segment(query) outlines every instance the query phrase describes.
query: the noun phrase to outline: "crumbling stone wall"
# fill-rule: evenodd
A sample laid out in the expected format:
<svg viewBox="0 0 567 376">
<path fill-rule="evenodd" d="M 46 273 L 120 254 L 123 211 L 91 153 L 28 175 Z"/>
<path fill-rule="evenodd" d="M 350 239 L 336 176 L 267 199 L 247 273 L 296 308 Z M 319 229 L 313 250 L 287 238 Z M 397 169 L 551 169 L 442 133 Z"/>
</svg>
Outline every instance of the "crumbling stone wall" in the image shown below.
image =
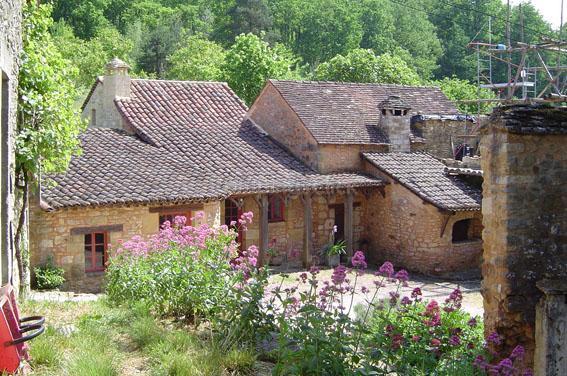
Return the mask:
<svg viewBox="0 0 567 376">
<path fill-rule="evenodd" d="M 481 150 L 484 175 L 483 194 L 484 254 L 482 291 L 484 302 L 485 332 L 496 331 L 506 339 L 500 349 L 506 355 L 519 343 L 527 349 L 527 363 L 532 364 L 535 344 L 535 307 L 543 294 L 535 285 L 542 279 L 567 279 L 567 188 L 566 184 L 567 156 L 565 149 L 567 142 L 567 111 L 563 108 L 549 108 L 541 106 L 511 106 L 494 111 L 489 123 L 482 128 Z"/>
<path fill-rule="evenodd" d="M 14 255 L 12 234 L 14 233 L 14 219 L 17 215 L 14 205 L 14 134 L 16 127 L 17 95 L 19 62 L 18 57 L 21 50 L 21 27 L 22 15 L 21 8 L 22 2 L 18 0 L 0 0 L 0 125 L 0 204 L 0 285 L 11 281 L 14 286 L 18 286 L 19 282 Z"/>
<path fill-rule="evenodd" d="M 425 139 L 425 143 L 412 145 L 412 151 L 425 151 L 439 158 L 453 158 L 453 153 L 451 145 L 451 136 L 456 146 L 458 141 L 466 140 L 459 136 L 471 134 L 471 132 L 474 128 L 475 124 L 470 121 L 463 121 L 444 119 L 427 119 L 425 120 L 412 120 L 411 128 L 414 135 Z M 466 138 L 470 143 L 475 144 L 478 142 L 478 138 Z"/>
<path fill-rule="evenodd" d="M 159 212 L 150 212 L 149 206 L 119 206 L 109 207 L 65 209 L 47 212 L 33 204 L 30 215 L 30 242 L 31 268 L 45 263 L 48 257 L 52 256 L 55 264 L 61 266 L 65 271 L 66 282 L 63 287 L 64 290 L 87 292 L 100 292 L 105 272 L 85 272 L 84 247 L 84 235 L 71 233 L 73 229 L 88 227 L 122 225 L 122 229 L 118 231 L 108 231 L 109 237 L 110 253 L 119 246 L 121 240 L 128 240 L 137 235 L 146 237 L 157 233 L 159 228 Z M 203 211 L 205 215 L 202 221 L 206 221 L 210 225 L 219 225 L 221 217 L 219 201 L 204 204 Z"/>
<path fill-rule="evenodd" d="M 473 225 L 471 231 L 480 234 L 481 212 L 475 211 L 441 212 L 434 206 L 425 202 L 409 190 L 383 174 L 374 166 L 366 164 L 367 172 L 385 178 L 390 184 L 385 187 L 384 196 L 380 194 L 373 195 L 368 204 L 369 209 L 367 223 L 369 234 L 371 252 L 370 257 L 373 263 L 379 264 L 385 261 L 392 261 L 396 267 L 403 267 L 409 270 L 429 275 L 443 275 L 456 278 L 474 276 L 480 267 L 483 246 L 480 238 L 454 243 L 451 238 L 454 223 L 464 219 L 472 219 Z"/>
</svg>

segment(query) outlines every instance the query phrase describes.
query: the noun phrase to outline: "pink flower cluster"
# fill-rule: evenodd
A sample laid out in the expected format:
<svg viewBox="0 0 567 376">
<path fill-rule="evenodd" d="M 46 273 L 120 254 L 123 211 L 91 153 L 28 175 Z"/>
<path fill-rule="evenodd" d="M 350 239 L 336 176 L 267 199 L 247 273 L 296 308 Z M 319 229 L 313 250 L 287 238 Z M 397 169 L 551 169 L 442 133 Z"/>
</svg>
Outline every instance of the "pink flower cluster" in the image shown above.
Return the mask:
<svg viewBox="0 0 567 376">
<path fill-rule="evenodd" d="M 257 262 L 259 251 L 256 246 L 252 245 L 247 250 L 240 252 L 238 256 L 232 261 L 232 265 L 233 269 L 242 272 L 245 279 L 248 279 L 257 266 Z"/>
</svg>

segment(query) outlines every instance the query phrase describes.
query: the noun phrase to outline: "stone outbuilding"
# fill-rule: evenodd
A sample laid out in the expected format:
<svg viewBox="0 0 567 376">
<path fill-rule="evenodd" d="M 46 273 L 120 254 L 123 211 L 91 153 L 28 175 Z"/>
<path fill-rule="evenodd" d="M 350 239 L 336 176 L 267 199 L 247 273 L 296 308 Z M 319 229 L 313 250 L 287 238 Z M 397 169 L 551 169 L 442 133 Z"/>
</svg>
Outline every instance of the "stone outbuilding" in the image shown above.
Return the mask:
<svg viewBox="0 0 567 376">
<path fill-rule="evenodd" d="M 270 81 L 250 111 L 225 83 L 150 80 L 129 78 L 127 65 L 115 58 L 107 66 L 107 75 L 97 78 L 83 105 L 83 116 L 89 119 L 89 127 L 82 136 L 83 154 L 73 159 L 66 174 L 48 177 L 54 184 L 43 186 L 40 206 L 36 203 L 32 212 L 31 254 L 32 266 L 44 262 L 49 255 L 66 270 L 67 289 L 93 291 L 100 289 L 105 265 L 119 241 L 137 235 L 148 236 L 157 232 L 163 222 L 179 214 L 191 218 L 201 211 L 204 217 L 194 222 L 205 221 L 212 225 L 230 224 L 246 211 L 254 212 L 254 223 L 237 237 L 242 246 L 259 245 L 262 262 L 269 248 L 286 255 L 300 251 L 304 266 L 323 259 L 323 251 L 332 241 L 331 233 L 336 225 L 335 241 L 344 239 L 348 256 L 360 248 L 377 261 L 396 251 L 388 247 L 406 246 L 404 242 L 392 242 L 380 234 L 399 208 L 389 202 L 393 197 L 419 203 L 415 212 L 420 220 L 433 216 L 427 226 L 440 240 L 430 236 L 427 244 L 413 249 L 408 257 L 400 260 L 412 269 L 435 274 L 460 271 L 471 266 L 462 264 L 433 266 L 439 257 L 465 250 L 449 242 L 456 218 L 473 220 L 477 211 L 421 204 L 425 200 L 409 188 L 396 194 L 395 182 L 382 173 L 367 167 L 369 159 L 361 153 L 387 153 L 390 149 L 409 153 L 413 139 L 409 124 L 412 107 L 425 109 L 430 105 L 445 116 L 457 116 L 457 111 L 438 89 L 375 85 L 365 87 L 368 93 L 376 92 L 371 100 L 356 91 L 360 86 L 334 83 L 325 84 Z M 448 189 L 446 195 L 461 200 L 464 191 Z M 429 179 L 437 179 L 444 173 L 436 168 Z M 326 86 L 323 92 L 306 90 Z M 289 97 L 276 96 L 285 89 Z M 419 230 L 421 224 L 415 222 L 412 227 Z M 458 181 L 450 177 L 448 184 Z"/>
</svg>

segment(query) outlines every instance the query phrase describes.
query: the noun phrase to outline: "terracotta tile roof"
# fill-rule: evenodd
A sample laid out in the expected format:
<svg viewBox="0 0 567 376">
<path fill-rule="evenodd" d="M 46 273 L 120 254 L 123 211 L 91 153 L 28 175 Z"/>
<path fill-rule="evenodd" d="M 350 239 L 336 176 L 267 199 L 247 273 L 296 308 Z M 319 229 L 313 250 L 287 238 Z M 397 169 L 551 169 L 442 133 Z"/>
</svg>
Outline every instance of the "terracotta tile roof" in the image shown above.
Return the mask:
<svg viewBox="0 0 567 376">
<path fill-rule="evenodd" d="M 83 151 L 81 156 L 73 158 L 67 173 L 53 178 L 57 184 L 43 188 L 43 199 L 55 208 L 63 207 L 128 203 L 178 203 L 196 201 L 218 200 L 234 194 L 314 190 L 347 187 L 377 186 L 385 184 L 382 180 L 360 174 L 341 174 L 323 175 L 315 172 L 272 141 L 270 137 L 250 121 L 245 120 L 246 107 L 225 83 L 207 83 L 148 80 L 132 80 L 131 98 L 115 100 L 117 106 L 136 134 L 129 134 L 120 129 L 90 128 L 82 135 Z"/>
<path fill-rule="evenodd" d="M 272 80 L 270 81 L 296 113 L 319 143 L 348 144 L 388 143 L 388 139 L 378 126 L 380 103 L 385 101 L 391 96 L 397 96 L 406 105 L 410 107 L 410 114 L 414 115 L 420 113 L 442 115 L 455 115 L 459 113 L 454 104 L 448 100 L 438 87 L 415 87 L 395 85 L 369 84 L 304 81 L 284 81 Z"/>
<path fill-rule="evenodd" d="M 450 210 L 480 210 L 481 200 L 481 189 L 474 186 L 455 176 L 448 176 L 445 172 L 446 166 L 431 155 L 424 153 L 363 153 L 364 158 L 384 173 L 404 186 L 426 201 L 441 209 Z"/>
</svg>

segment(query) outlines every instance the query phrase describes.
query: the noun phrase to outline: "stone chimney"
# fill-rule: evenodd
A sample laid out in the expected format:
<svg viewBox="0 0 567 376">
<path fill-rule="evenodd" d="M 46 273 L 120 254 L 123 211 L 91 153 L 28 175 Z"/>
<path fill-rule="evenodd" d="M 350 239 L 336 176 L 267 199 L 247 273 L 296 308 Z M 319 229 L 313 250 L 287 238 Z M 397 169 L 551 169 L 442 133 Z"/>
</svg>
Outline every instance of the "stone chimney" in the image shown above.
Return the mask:
<svg viewBox="0 0 567 376">
<path fill-rule="evenodd" d="M 410 107 L 398 96 L 389 96 L 388 98 L 379 104 L 380 116 L 380 125 L 389 139 L 391 152 L 410 152 L 410 117 L 409 113 Z"/>
<path fill-rule="evenodd" d="M 122 117 L 118 111 L 114 101 L 118 98 L 129 98 L 131 91 L 131 79 L 128 73 L 130 67 L 123 61 L 115 57 L 105 66 L 106 71 L 104 76 L 97 79 L 99 83 L 83 110 L 83 117 L 89 118 L 89 127 L 117 128 L 122 129 L 124 124 Z"/>
</svg>

